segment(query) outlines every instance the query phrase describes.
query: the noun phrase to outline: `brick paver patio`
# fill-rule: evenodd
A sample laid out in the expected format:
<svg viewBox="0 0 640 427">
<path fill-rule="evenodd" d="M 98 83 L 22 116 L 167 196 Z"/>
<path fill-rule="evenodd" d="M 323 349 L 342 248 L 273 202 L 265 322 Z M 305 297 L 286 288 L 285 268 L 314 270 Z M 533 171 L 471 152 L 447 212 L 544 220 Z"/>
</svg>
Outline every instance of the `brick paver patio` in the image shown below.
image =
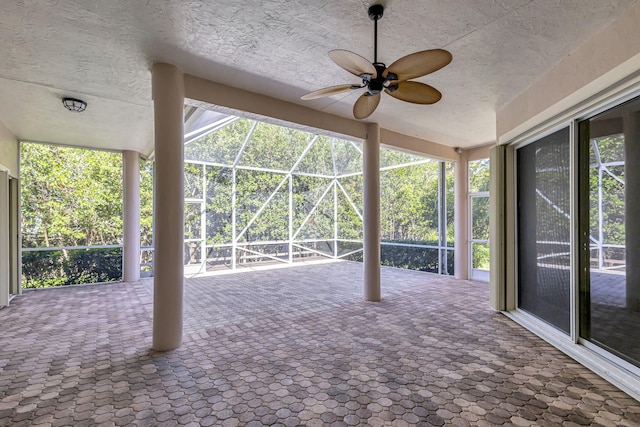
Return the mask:
<svg viewBox="0 0 640 427">
<path fill-rule="evenodd" d="M 361 300 L 362 264 L 339 262 L 189 279 L 185 284 L 185 342 L 179 349 L 162 354 L 151 352 L 151 282 L 88 286 L 29 292 L 13 301 L 11 308 L 0 310 L 0 425 L 145 425 L 220 425 L 224 426 L 295 425 L 515 425 L 640 425 L 640 404 L 488 306 L 488 286 L 425 273 L 383 268 L 383 302 L 370 304 Z"/>
</svg>

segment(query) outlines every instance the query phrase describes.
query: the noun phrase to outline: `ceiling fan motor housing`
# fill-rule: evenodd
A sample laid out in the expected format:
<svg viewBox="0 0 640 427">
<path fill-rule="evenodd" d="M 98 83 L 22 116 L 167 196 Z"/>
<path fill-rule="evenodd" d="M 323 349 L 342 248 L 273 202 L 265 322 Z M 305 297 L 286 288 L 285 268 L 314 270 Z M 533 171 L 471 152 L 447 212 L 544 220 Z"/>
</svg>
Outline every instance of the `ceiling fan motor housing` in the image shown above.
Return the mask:
<svg viewBox="0 0 640 427">
<path fill-rule="evenodd" d="M 368 94 L 371 95 L 379 94 L 385 88 L 385 84 L 387 80 L 385 77 L 382 77 L 382 74 L 386 68 L 385 64 L 377 62 L 373 64 L 377 71 L 377 75 L 375 79 L 371 79 L 368 81 L 362 81 L 368 88 Z"/>
<path fill-rule="evenodd" d="M 366 78 L 363 78 L 363 85 L 368 88 L 368 96 L 379 94 L 381 92 L 385 89 L 390 89 L 392 93 L 397 89 L 398 85 L 390 85 L 390 82 L 398 79 L 397 75 L 393 73 L 387 73 L 386 77 L 383 77 L 383 74 L 386 69 L 386 65 L 384 63 L 377 62 L 373 63 L 373 64 L 376 69 L 377 75 L 376 79 L 372 79 L 370 75 Z"/>
</svg>

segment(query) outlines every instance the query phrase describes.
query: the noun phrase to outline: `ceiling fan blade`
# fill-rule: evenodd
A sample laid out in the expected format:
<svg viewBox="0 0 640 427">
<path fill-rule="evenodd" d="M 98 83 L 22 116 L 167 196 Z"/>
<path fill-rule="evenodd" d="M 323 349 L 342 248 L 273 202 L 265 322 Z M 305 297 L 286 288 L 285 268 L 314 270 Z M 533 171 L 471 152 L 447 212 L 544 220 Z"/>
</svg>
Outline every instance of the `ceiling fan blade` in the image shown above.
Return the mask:
<svg viewBox="0 0 640 427">
<path fill-rule="evenodd" d="M 339 66 L 351 73 L 357 76 L 361 76 L 363 74 L 370 74 L 372 79 L 377 78 L 377 72 L 373 64 L 363 57 L 350 51 L 337 49 L 339 50 L 333 50 L 328 53 L 329 57 Z"/>
<path fill-rule="evenodd" d="M 442 95 L 438 90 L 429 85 L 413 81 L 399 82 L 397 89 L 393 91 L 385 88 L 386 93 L 393 97 L 403 101 L 418 104 L 433 104 L 437 102 L 441 99 Z"/>
<path fill-rule="evenodd" d="M 314 91 L 306 94 L 301 97 L 302 100 L 309 100 L 316 99 L 337 94 L 345 92 L 350 90 L 353 85 L 349 84 L 339 85 L 325 88 Z"/>
<path fill-rule="evenodd" d="M 380 101 L 380 93 L 373 95 L 369 96 L 368 97 L 366 93 L 359 97 L 354 106 L 353 111 L 354 117 L 357 119 L 363 119 L 369 116 L 374 112 L 378 105 Z"/>
<path fill-rule="evenodd" d="M 442 68 L 450 63 L 452 59 L 451 53 L 442 49 L 434 49 L 432 50 L 426 50 L 407 55 L 397 60 L 388 67 L 383 73 L 383 77 L 387 77 L 388 73 L 393 73 L 398 76 L 397 81 L 405 81 L 432 73 Z"/>
</svg>

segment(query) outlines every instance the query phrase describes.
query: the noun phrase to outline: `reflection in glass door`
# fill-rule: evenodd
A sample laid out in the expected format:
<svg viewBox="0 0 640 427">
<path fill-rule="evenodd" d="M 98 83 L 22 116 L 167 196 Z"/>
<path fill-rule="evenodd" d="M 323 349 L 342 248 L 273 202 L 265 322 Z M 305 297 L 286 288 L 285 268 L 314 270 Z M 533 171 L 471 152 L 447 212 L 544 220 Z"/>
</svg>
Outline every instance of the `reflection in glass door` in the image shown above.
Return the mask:
<svg viewBox="0 0 640 427">
<path fill-rule="evenodd" d="M 580 165 L 581 254 L 580 307 L 580 336 L 630 363 L 640 367 L 640 260 L 640 151 L 640 99 L 637 98 L 580 123 Z"/>
</svg>

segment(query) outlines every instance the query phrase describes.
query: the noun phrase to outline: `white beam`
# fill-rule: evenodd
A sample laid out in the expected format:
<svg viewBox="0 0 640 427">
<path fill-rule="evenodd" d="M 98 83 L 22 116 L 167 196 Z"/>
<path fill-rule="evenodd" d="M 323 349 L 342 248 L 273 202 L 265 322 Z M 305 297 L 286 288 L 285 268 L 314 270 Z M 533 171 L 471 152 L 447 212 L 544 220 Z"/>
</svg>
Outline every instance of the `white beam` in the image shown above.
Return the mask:
<svg viewBox="0 0 640 427">
<path fill-rule="evenodd" d="M 366 136 L 366 124 L 353 119 L 348 119 L 319 111 L 297 104 L 236 88 L 190 75 L 185 75 L 185 94 L 187 98 L 240 111 L 256 114 L 309 127 L 362 139 Z"/>
<path fill-rule="evenodd" d="M 385 129 L 380 129 L 380 143 L 384 145 L 400 149 L 400 150 L 428 157 L 432 159 L 447 161 L 458 161 L 458 155 L 453 147 L 446 146 L 438 143 L 402 134 Z"/>
</svg>

